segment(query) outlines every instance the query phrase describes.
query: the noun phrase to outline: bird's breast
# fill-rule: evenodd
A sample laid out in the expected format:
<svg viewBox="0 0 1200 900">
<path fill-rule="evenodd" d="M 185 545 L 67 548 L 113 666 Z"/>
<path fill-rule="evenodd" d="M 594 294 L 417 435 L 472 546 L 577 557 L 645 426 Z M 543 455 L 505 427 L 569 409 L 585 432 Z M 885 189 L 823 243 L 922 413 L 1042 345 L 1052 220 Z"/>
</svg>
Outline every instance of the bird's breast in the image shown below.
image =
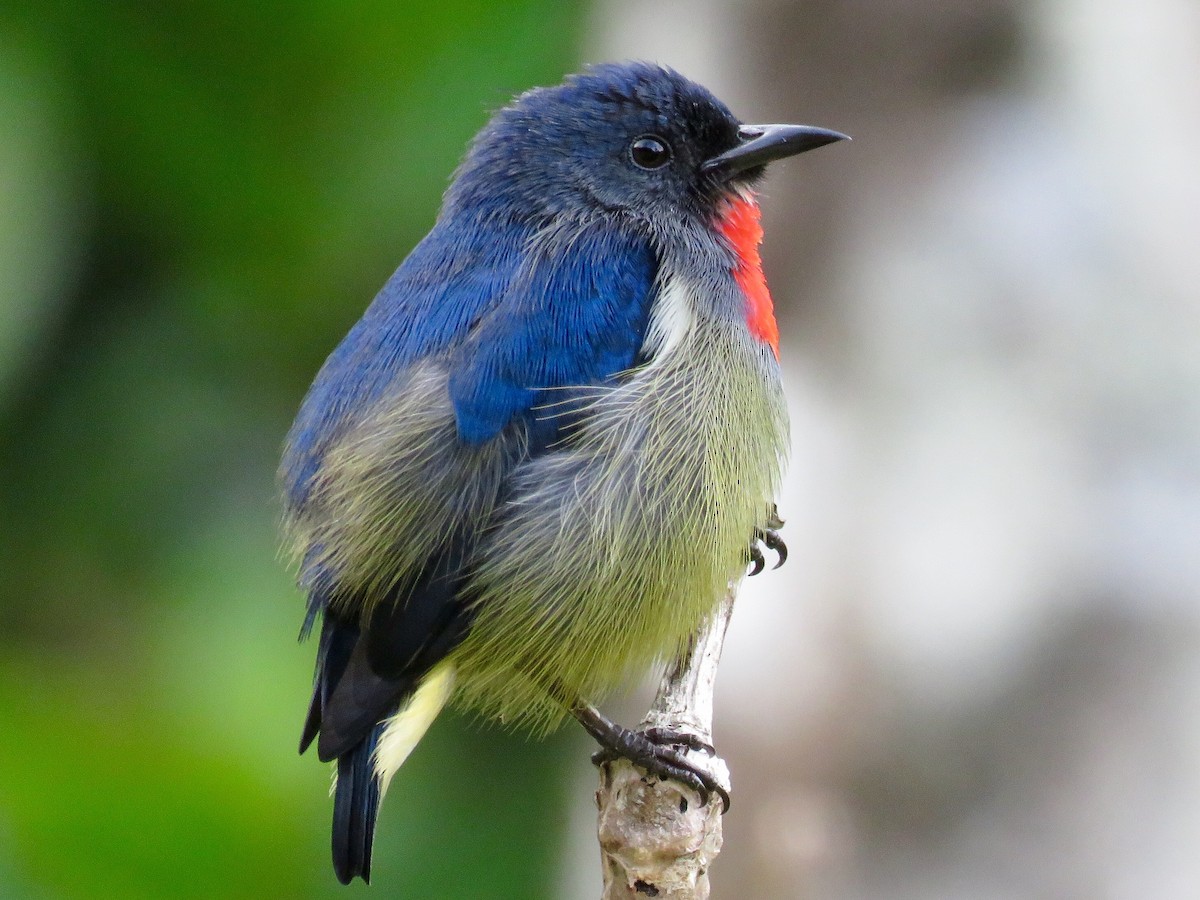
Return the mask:
<svg viewBox="0 0 1200 900">
<path fill-rule="evenodd" d="M 508 496 L 481 548 L 471 580 L 479 611 L 473 631 L 458 653 L 461 700 L 484 714 L 549 728 L 562 713 L 545 691 L 551 681 L 593 700 L 654 660 L 676 655 L 745 564 L 748 543 L 767 520 L 781 471 L 787 428 L 776 358 L 740 321 L 707 316 L 711 298 L 697 298 L 695 284 L 666 280 L 649 329 L 655 352 L 619 382 L 596 396 L 577 430 L 561 448 L 524 462 L 513 475 Z"/>
</svg>

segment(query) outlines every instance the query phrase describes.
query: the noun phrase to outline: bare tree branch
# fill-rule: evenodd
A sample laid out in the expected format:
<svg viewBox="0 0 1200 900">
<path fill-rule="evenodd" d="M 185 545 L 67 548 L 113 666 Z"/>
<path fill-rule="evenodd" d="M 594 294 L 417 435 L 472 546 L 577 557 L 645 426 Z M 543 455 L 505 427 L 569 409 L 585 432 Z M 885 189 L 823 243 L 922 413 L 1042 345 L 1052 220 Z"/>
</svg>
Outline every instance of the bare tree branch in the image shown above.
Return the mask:
<svg viewBox="0 0 1200 900">
<path fill-rule="evenodd" d="M 722 847 L 722 801 L 717 795 L 701 807 L 699 794 L 682 784 L 649 780 L 627 760 L 619 759 L 601 765 L 598 826 L 604 881 L 603 900 L 650 897 L 666 900 L 703 900 L 709 896 L 708 870 Z M 666 672 L 651 709 L 642 723 L 642 728 L 666 728 L 691 735 L 707 745 L 712 743 L 713 695 L 718 664 L 735 597 L 732 586 L 705 628 L 695 638 L 688 653 Z M 709 770 L 728 791 L 729 773 L 724 761 L 701 750 L 687 750 L 689 760 Z"/>
</svg>

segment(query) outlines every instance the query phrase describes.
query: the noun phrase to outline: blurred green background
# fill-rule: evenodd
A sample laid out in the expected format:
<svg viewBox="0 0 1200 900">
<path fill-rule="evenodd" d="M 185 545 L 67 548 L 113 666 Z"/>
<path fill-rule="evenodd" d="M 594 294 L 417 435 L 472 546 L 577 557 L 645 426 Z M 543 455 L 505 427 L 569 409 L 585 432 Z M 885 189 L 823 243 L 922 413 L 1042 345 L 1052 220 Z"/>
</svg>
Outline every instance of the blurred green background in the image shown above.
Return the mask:
<svg viewBox="0 0 1200 900">
<path fill-rule="evenodd" d="M 337 885 L 329 866 L 329 769 L 295 753 L 315 648 L 295 643 L 304 605 L 276 551 L 274 471 L 285 431 L 315 370 L 430 223 L 467 139 L 515 92 L 558 81 L 585 60 L 640 57 L 664 61 L 707 85 L 750 121 L 806 121 L 851 133 L 856 141 L 779 168 L 764 183 L 765 262 L 779 314 L 794 447 L 779 506 L 788 520 L 789 565 L 746 586 L 725 647 L 716 701 L 717 740 L 737 790 L 713 880 L 715 896 L 847 900 L 1067 897 L 1193 900 L 1200 877 L 1200 294 L 1200 116 L 1200 5 L 1186 0 L 659 0 L 499 0 L 139 3 L 110 0 L 0 0 L 0 899 L 368 896 Z M 443 715 L 392 786 L 377 833 L 374 897 L 596 897 L 599 884 L 588 742 L 577 728 L 540 743 Z M 646 706 L 614 698 L 605 711 L 634 723 Z"/>
<path fill-rule="evenodd" d="M 283 435 L 316 368 L 430 222 L 466 140 L 513 92 L 558 79 L 575 65 L 582 9 L 558 0 L 243 3 L 216 0 L 183 4 L 10 0 L 0 7 L 0 602 L 0 893 L 1 897 L 346 897 L 329 872 L 327 771 L 294 751 L 310 684 L 312 647 L 294 643 L 303 605 L 276 553 L 274 471 Z M 535 744 L 445 716 L 391 789 L 377 841 L 375 876 L 391 896 L 529 897 L 553 882 L 567 815 L 562 770 L 582 760 L 557 741 Z"/>
</svg>

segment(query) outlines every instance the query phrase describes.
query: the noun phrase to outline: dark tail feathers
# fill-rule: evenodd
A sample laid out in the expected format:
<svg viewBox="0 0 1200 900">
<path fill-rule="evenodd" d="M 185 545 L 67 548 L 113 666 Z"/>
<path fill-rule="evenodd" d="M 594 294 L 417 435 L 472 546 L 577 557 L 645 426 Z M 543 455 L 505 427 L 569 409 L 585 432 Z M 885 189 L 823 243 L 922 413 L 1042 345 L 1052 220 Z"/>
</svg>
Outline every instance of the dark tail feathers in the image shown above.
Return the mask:
<svg viewBox="0 0 1200 900">
<path fill-rule="evenodd" d="M 370 883 L 372 847 L 381 794 L 379 782 L 373 770 L 373 754 L 384 727 L 381 723 L 358 745 L 337 759 L 338 773 L 335 791 L 332 833 L 332 855 L 335 874 L 340 882 L 347 885 L 357 876 Z"/>
</svg>

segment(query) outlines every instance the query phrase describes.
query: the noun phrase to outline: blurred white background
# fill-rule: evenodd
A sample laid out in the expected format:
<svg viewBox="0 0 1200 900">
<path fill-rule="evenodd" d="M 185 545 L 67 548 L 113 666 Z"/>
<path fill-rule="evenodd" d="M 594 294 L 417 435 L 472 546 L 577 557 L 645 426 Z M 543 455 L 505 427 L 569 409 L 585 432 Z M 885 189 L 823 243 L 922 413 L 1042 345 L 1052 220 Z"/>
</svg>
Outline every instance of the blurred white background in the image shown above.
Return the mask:
<svg viewBox="0 0 1200 900">
<path fill-rule="evenodd" d="M 747 582 L 730 631 L 717 699 L 717 745 L 733 769 L 735 800 L 714 874 L 714 896 L 792 898 L 1194 898 L 1200 893 L 1200 8 L 1187 0 L 750 2 L 611 2 L 597 5 L 591 58 L 644 57 L 670 64 L 714 89 L 747 121 L 800 121 L 845 130 L 856 140 L 775 166 L 764 188 L 765 263 L 781 323 L 793 427 L 791 470 L 780 505 L 791 555 L 786 568 Z M 581 800 L 568 892 L 594 897 L 590 812 Z"/>
</svg>

